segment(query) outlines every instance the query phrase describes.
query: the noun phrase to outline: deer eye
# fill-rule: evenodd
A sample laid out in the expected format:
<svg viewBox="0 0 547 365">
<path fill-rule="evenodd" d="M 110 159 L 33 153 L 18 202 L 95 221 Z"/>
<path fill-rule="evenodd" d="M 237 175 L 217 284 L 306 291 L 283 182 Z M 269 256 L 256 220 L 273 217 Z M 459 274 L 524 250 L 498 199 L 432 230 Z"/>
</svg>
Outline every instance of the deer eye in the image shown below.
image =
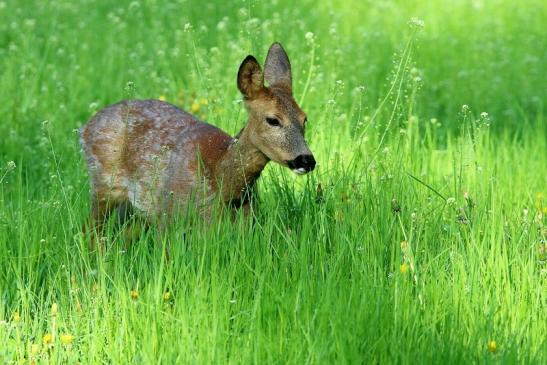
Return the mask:
<svg viewBox="0 0 547 365">
<path fill-rule="evenodd" d="M 276 127 L 280 127 L 281 125 L 278 119 L 274 118 L 268 118 L 270 117 L 266 118 L 266 122 L 270 125 Z"/>
</svg>

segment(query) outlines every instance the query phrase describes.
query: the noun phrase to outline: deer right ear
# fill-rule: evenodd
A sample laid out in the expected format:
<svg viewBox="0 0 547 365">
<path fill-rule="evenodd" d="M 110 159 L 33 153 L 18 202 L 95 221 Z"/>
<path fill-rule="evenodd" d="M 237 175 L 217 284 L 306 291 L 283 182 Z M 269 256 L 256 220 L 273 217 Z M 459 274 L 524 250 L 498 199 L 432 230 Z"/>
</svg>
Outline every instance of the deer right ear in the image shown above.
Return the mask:
<svg viewBox="0 0 547 365">
<path fill-rule="evenodd" d="M 264 86 L 264 78 L 263 73 L 260 66 L 254 56 L 248 55 L 244 60 L 240 66 L 238 73 L 237 80 L 238 89 L 239 89 L 246 99 L 250 99 L 254 98 L 257 94 Z"/>
</svg>

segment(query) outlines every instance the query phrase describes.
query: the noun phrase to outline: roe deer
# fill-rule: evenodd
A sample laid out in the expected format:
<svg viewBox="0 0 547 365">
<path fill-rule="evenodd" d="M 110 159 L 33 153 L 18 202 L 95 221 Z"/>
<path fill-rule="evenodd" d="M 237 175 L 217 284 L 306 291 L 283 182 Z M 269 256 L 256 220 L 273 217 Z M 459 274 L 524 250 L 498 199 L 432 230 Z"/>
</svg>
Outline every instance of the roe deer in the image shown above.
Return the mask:
<svg viewBox="0 0 547 365">
<path fill-rule="evenodd" d="M 147 219 L 155 219 L 161 216 L 169 216 L 177 205 L 196 203 L 201 215 L 209 216 L 212 198 L 219 195 L 221 200 L 230 206 L 249 208 L 253 185 L 268 161 L 272 160 L 291 169 L 299 175 L 313 170 L 316 162 L 304 138 L 305 114 L 293 99 L 291 68 L 287 54 L 279 43 L 273 43 L 268 52 L 263 73 L 256 59 L 249 55 L 243 61 L 237 74 L 237 85 L 244 98 L 244 102 L 249 114 L 247 124 L 236 137 L 232 137 L 218 128 L 206 123 L 168 103 L 157 100 L 128 100 L 106 107 L 97 113 L 81 130 L 81 141 L 87 162 L 91 179 L 92 206 L 91 219 L 96 228 L 101 228 L 113 210 L 119 207 L 132 207 L 144 214 Z"/>
</svg>

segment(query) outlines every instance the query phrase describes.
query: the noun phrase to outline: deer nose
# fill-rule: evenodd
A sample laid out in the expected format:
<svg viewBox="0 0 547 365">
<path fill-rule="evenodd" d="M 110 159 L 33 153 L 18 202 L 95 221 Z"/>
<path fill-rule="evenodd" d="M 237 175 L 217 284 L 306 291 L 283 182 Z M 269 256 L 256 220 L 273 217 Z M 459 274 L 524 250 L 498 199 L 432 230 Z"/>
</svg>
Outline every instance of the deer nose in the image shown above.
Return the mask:
<svg viewBox="0 0 547 365">
<path fill-rule="evenodd" d="M 291 169 L 297 173 L 302 174 L 312 171 L 315 168 L 316 162 L 313 155 L 300 155 L 292 161 L 288 161 L 288 165 Z"/>
</svg>

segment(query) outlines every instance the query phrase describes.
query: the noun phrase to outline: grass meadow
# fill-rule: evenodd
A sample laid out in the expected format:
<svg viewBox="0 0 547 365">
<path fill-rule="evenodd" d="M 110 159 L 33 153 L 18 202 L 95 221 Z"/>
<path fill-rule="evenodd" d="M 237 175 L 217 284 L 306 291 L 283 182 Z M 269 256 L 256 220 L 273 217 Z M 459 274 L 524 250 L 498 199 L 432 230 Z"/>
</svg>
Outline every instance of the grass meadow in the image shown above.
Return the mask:
<svg viewBox="0 0 547 365">
<path fill-rule="evenodd" d="M 547 6 L 544 1 L 383 1 L 333 0 L 215 1 L 1 0 L 0 5 L 0 364 L 285 364 L 363 363 L 368 364 L 547 364 L 547 245 L 547 126 L 544 109 L 547 95 Z M 282 42 L 292 62 L 295 98 L 309 115 L 306 137 L 319 164 L 315 171 L 301 178 L 271 162 L 259 179 L 260 207 L 253 219 L 221 217 L 206 223 L 192 216 L 176 218 L 170 262 L 165 260 L 154 228 L 141 232 L 129 246 L 123 232 L 109 227 L 104 238 L 105 252 L 91 252 L 81 228 L 90 211 L 89 182 L 76 130 L 102 107 L 127 98 L 162 98 L 235 135 L 247 118 L 235 81 L 239 63 L 250 53 L 263 62 L 269 45 L 276 40 Z"/>
</svg>

